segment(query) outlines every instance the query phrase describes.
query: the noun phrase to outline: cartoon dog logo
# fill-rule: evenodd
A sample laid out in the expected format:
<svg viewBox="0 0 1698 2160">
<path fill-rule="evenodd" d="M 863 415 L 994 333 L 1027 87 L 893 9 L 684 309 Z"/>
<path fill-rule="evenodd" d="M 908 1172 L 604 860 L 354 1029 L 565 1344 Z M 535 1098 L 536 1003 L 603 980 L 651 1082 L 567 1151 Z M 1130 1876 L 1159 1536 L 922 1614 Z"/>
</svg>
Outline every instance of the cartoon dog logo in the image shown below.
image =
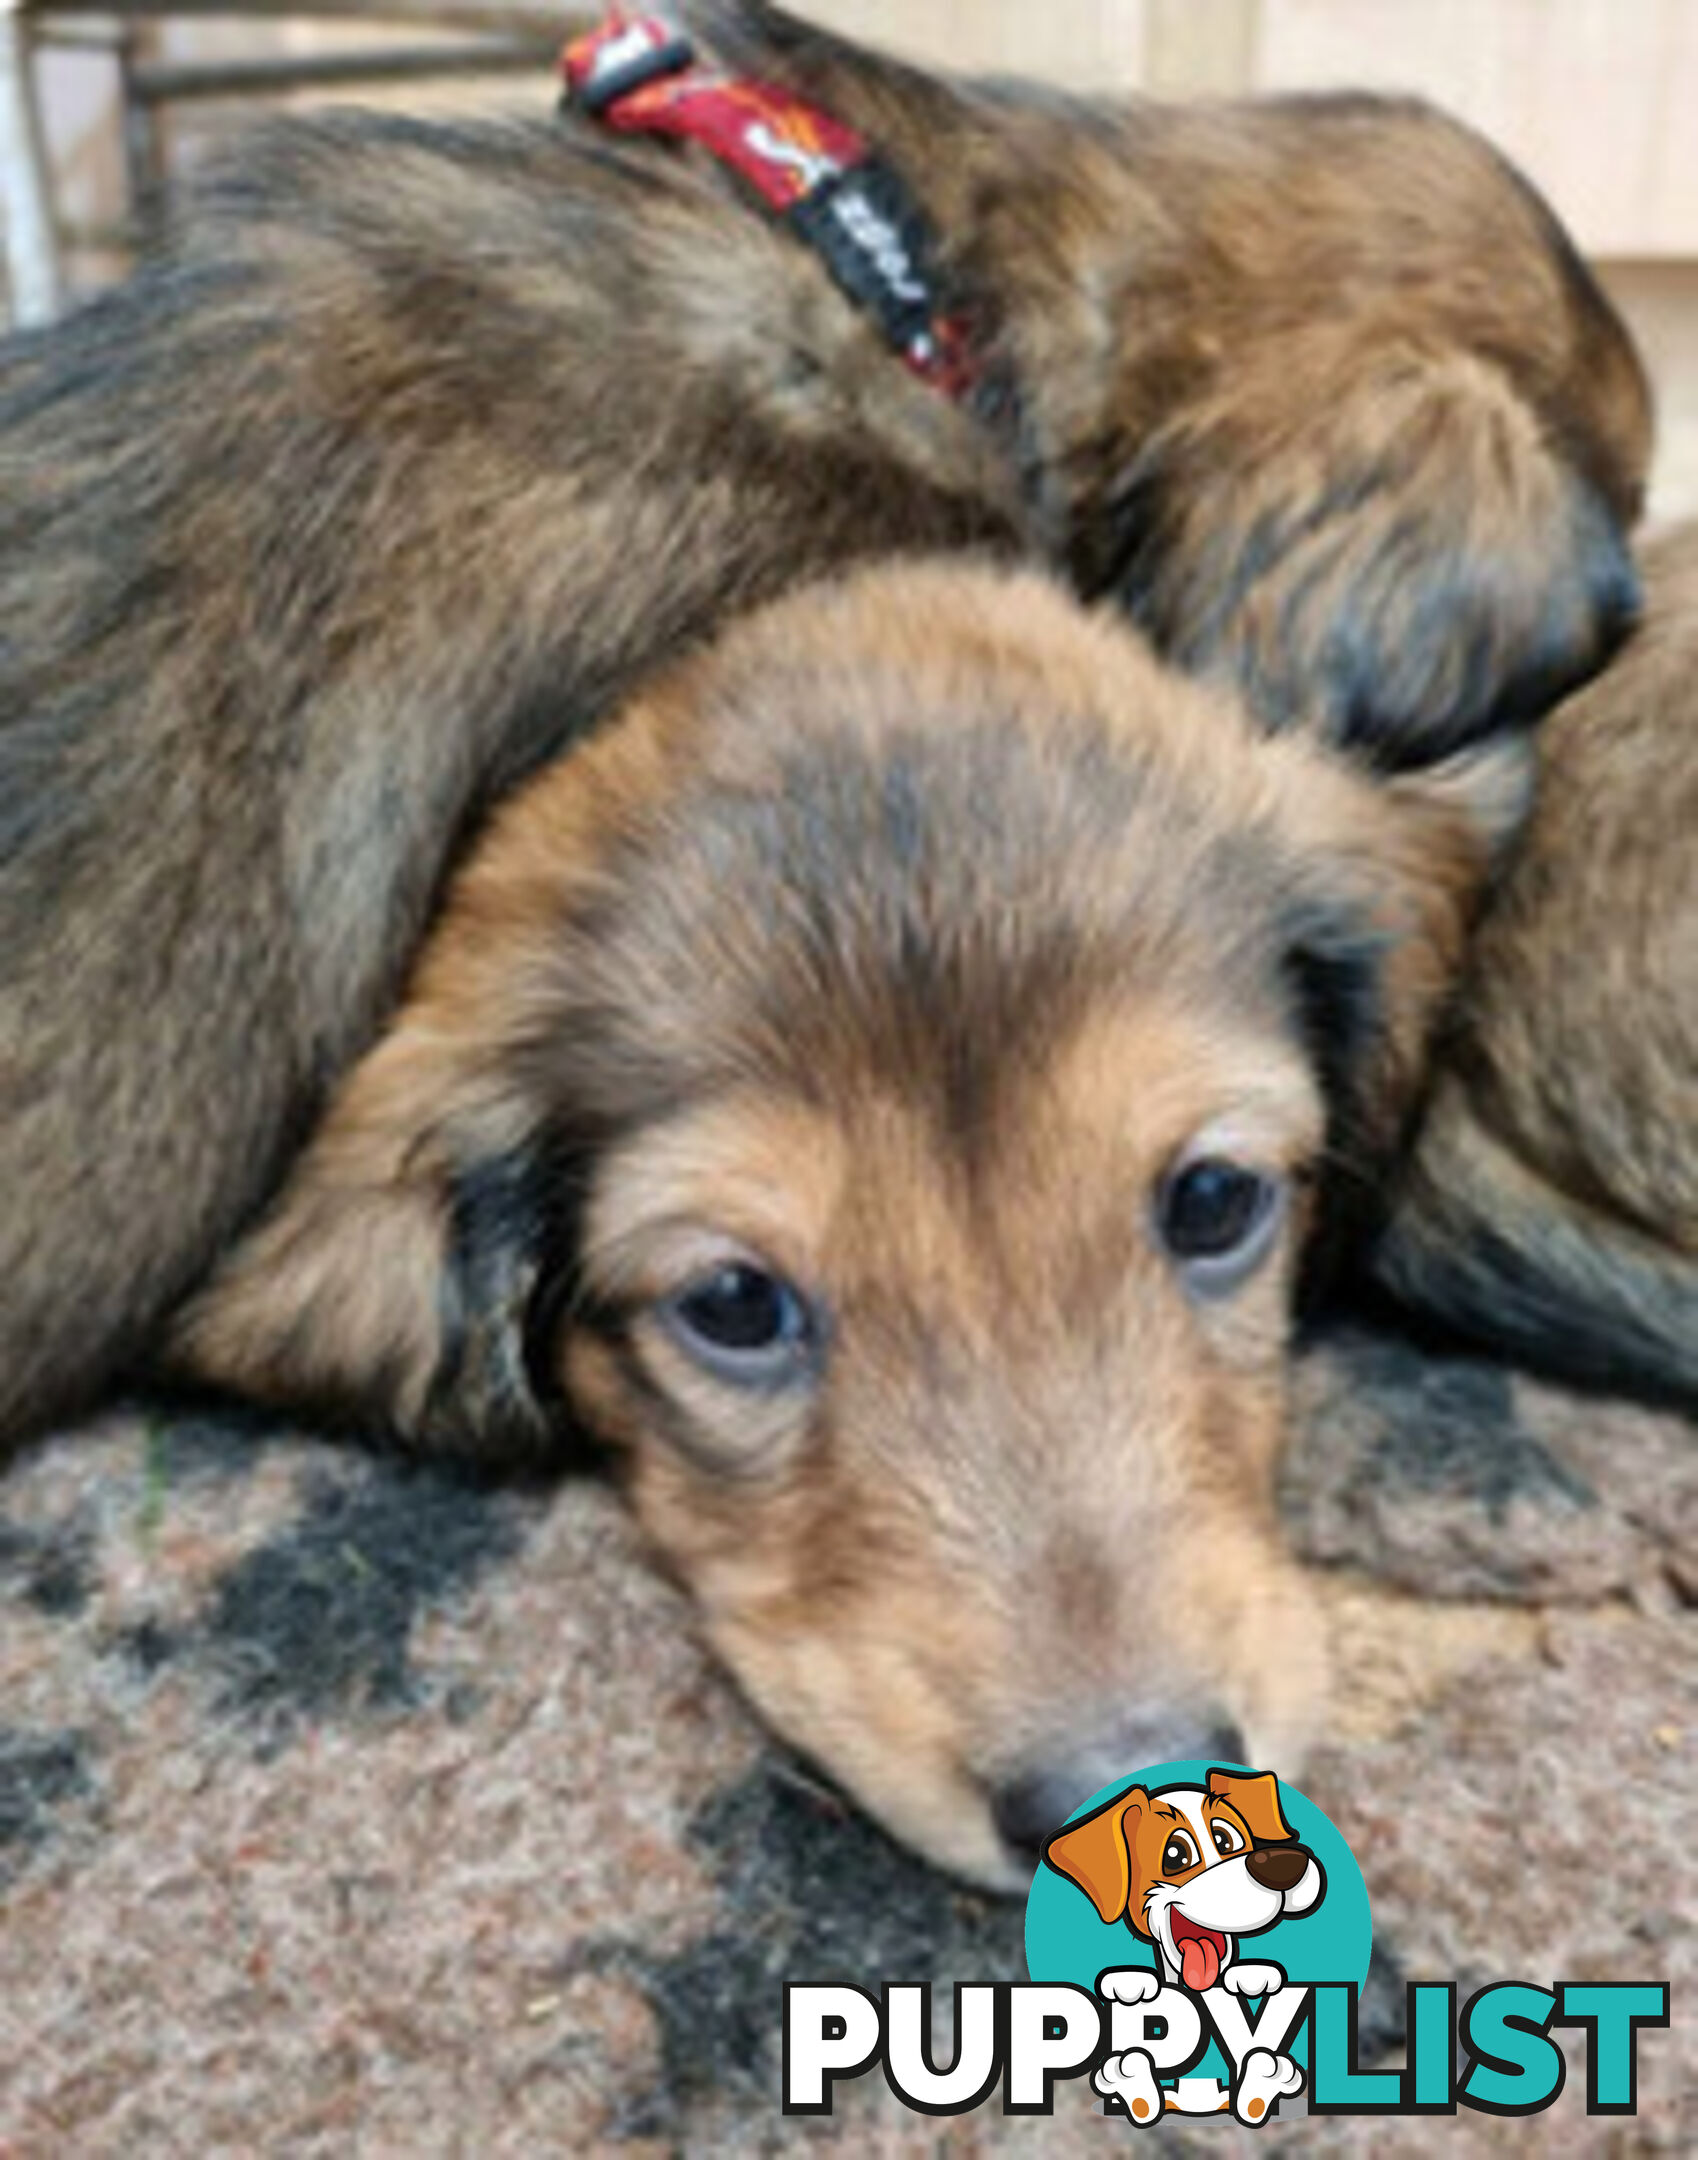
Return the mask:
<svg viewBox="0 0 1698 2160">
<path fill-rule="evenodd" d="M 1316 1908 L 1325 1892 L 1325 1875 L 1317 1858 L 1298 1842 L 1282 1811 L 1276 1775 L 1213 1768 L 1201 1785 L 1135 1786 L 1053 1835 L 1044 1846 L 1045 1863 L 1084 1890 L 1105 1923 L 1120 1919 L 1159 1954 L 1161 1973 L 1141 1968 L 1103 1973 L 1098 1990 L 1110 2003 L 1153 2004 L 1166 1989 L 1211 2001 L 1211 2023 L 1231 2022 L 1229 2006 L 1218 2006 L 1220 1991 L 1237 1998 L 1268 1998 L 1286 1987 L 1286 1972 L 1276 1963 L 1238 1958 L 1239 1941 Z M 1122 2102 L 1133 2121 L 1148 2124 L 1170 2107 L 1186 2112 L 1231 2110 L 1251 2126 L 1266 2121 L 1279 2097 L 1301 2091 L 1304 2074 L 1294 2060 L 1265 2046 L 1252 2046 L 1239 2058 L 1231 2092 L 1223 2097 L 1214 2081 L 1182 2080 L 1177 2092 L 1163 2096 L 1150 2053 L 1135 2047 L 1110 2058 L 1095 2075 L 1097 2091 Z"/>
</svg>

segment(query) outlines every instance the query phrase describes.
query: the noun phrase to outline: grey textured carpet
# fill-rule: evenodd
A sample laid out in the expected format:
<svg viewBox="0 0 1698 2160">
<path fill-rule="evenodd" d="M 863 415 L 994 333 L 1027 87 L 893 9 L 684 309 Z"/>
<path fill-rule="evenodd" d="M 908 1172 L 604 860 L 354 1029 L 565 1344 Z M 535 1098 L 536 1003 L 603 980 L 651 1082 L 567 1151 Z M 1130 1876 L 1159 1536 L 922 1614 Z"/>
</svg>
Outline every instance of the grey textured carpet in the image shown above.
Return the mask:
<svg viewBox="0 0 1698 2160">
<path fill-rule="evenodd" d="M 833 2122 L 784 2124 L 775 2105 L 781 1977 L 1018 1977 L 1021 1913 L 939 1878 L 793 1777 L 691 1642 L 687 1613 L 642 1564 L 614 1498 L 582 1481 L 545 1491 L 487 1488 L 264 1428 L 134 1411 L 35 1450 L 0 1479 L 0 2154 L 494 2154 L 589 2150 L 1106 2151 L 1132 2134 L 1064 2087 L 1054 2121 L 932 2123 L 896 2110 L 878 2079 L 845 2091 Z M 1305 1429 L 1287 1480 L 1292 1531 L 1323 1577 L 1345 1675 L 1333 1736 L 1300 1780 L 1352 1839 L 1375 1902 L 1378 1955 L 1364 2038 L 1396 2055 L 1403 1977 L 1671 1979 L 1674 2026 L 1643 2039 L 1639 2119 L 1588 2123 L 1576 2071 L 1552 2114 L 1524 2123 L 1279 2122 L 1262 2140 L 1302 2152 L 1691 2152 L 1698 2144 L 1698 1435 L 1681 1421 L 1555 1394 L 1495 1368 L 1353 1332 L 1310 1357 L 1301 1382 Z M 1249 2132 L 1191 2131 L 1195 2150 L 1240 2150 Z"/>
</svg>

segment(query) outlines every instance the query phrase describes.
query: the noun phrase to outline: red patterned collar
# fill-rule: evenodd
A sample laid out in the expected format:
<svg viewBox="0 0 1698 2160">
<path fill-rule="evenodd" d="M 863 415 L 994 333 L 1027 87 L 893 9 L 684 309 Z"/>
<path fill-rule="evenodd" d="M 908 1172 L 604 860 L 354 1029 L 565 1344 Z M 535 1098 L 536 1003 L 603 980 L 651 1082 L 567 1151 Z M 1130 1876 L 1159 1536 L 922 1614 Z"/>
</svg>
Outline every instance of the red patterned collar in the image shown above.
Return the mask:
<svg viewBox="0 0 1698 2160">
<path fill-rule="evenodd" d="M 656 135 L 697 142 L 747 183 L 816 252 L 839 287 L 877 322 L 891 347 L 915 374 L 953 399 L 963 398 L 978 379 L 965 326 L 941 304 L 934 241 L 926 216 L 902 180 L 858 132 L 781 86 L 728 74 L 702 58 L 682 28 L 658 16 L 633 16 L 616 9 L 598 29 L 569 43 L 560 59 L 568 102 L 617 133 Z"/>
</svg>

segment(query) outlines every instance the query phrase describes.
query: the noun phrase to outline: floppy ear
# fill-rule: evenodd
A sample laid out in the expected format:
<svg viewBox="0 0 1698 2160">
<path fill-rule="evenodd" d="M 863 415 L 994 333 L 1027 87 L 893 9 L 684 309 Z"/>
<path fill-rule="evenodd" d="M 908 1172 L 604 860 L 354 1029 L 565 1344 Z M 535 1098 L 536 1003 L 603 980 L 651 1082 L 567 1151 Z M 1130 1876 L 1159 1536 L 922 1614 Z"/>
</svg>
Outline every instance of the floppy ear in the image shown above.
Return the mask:
<svg viewBox="0 0 1698 2160">
<path fill-rule="evenodd" d="M 1280 813 L 1293 853 L 1282 957 L 1291 995 L 1329 1106 L 1329 1156 L 1336 1168 L 1370 1176 L 1399 1145 L 1425 1085 L 1431 1041 L 1456 988 L 1474 919 L 1532 804 L 1534 757 L 1528 737 L 1510 735 L 1382 784 L 1310 755 L 1286 766 Z M 1268 751 L 1280 760 L 1302 746 L 1273 744 Z"/>
<path fill-rule="evenodd" d="M 1280 1806 L 1278 1778 L 1274 1773 L 1241 1773 L 1211 1768 L 1205 1783 L 1210 1794 L 1231 1804 L 1243 1819 L 1257 1844 L 1295 1842 L 1296 1834 L 1285 1820 Z"/>
<path fill-rule="evenodd" d="M 615 753 L 646 775 L 652 762 L 651 713 L 634 704 L 616 731 L 553 765 L 504 803 L 457 875 L 389 1030 L 343 1080 L 278 1197 L 177 1318 L 166 1352 L 175 1371 L 267 1404 L 375 1427 L 426 1447 L 485 1454 L 532 1454 L 559 1441 L 566 1427 L 552 1368 L 555 1331 L 579 1255 L 585 1169 L 604 1140 L 563 1043 L 599 1072 L 604 1044 L 595 1018 L 605 1007 L 578 917 L 596 894 L 599 836 L 623 799 L 609 769 Z M 630 1080 L 622 1067 L 605 1076 L 604 1098 L 625 1109 Z"/>
<path fill-rule="evenodd" d="M 1394 324 L 1309 324 L 1240 353 L 1133 451 L 1101 519 L 1114 536 L 1109 556 L 1075 566 L 1087 591 L 1114 590 L 1167 656 L 1189 671 L 1235 685 L 1266 726 L 1311 728 L 1388 770 L 1430 763 L 1499 728 L 1535 718 L 1604 661 L 1636 616 L 1638 587 L 1619 517 L 1507 375 L 1481 356 L 1423 347 Z"/>
<path fill-rule="evenodd" d="M 1147 1791 L 1136 1786 L 1084 1818 L 1054 1834 L 1044 1845 L 1044 1861 L 1085 1891 L 1104 1922 L 1112 1922 L 1125 1914 L 1132 1887 L 1132 1863 L 1125 1818 L 1141 1816 L 1148 1803 Z"/>
<path fill-rule="evenodd" d="M 403 1022 L 354 1072 L 277 1202 L 178 1318 L 167 1353 L 172 1370 L 260 1402 L 390 1431 L 417 1444 L 496 1453 L 534 1452 L 551 1438 L 556 1422 L 532 1352 L 533 1324 L 562 1247 L 555 1176 L 521 1107 L 487 1070 L 456 1070 L 460 1050 L 429 1028 Z"/>
</svg>

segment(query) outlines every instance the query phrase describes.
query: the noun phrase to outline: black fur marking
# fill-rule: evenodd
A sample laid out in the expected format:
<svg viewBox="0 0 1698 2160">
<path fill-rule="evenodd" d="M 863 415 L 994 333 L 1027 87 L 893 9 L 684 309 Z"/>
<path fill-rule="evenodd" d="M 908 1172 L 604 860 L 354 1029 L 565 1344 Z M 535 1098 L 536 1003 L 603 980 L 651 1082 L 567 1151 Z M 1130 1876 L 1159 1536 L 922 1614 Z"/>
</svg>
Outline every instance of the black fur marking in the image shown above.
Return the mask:
<svg viewBox="0 0 1698 2160">
<path fill-rule="evenodd" d="M 1374 1054 L 1384 1022 L 1379 972 L 1385 948 L 1350 912 L 1316 906 L 1299 911 L 1290 924 L 1285 954 L 1285 973 L 1299 1035 L 1312 1060 L 1329 1111 L 1328 1151 L 1335 1164 L 1358 1160 L 1365 1146 L 1368 1121 L 1363 1095 L 1364 1069 Z"/>
<path fill-rule="evenodd" d="M 1512 1222 L 1500 1228 L 1472 1218 L 1456 1225 L 1443 1245 L 1399 1231 L 1397 1222 L 1376 1258 L 1377 1274 L 1388 1293 L 1439 1341 L 1477 1343 L 1574 1388 L 1698 1416 L 1698 1268 L 1679 1277 L 1654 1257 L 1629 1272 L 1619 1245 L 1611 1265 L 1603 1265 L 1578 1232 L 1545 1239 L 1539 1250 L 1526 1251 L 1515 1241 Z"/>
<path fill-rule="evenodd" d="M 515 1453 L 550 1455 L 579 1441 L 563 1391 L 559 1354 L 569 1314 L 578 1324 L 605 1324 L 607 1316 L 587 1311 L 581 1301 L 578 1263 L 591 1164 L 616 1138 L 549 1132 L 525 1148 L 471 1166 L 453 1181 L 449 1261 L 443 1277 L 440 1312 L 443 1347 L 424 1418 L 427 1433 L 451 1446 L 470 1429 Z"/>
<path fill-rule="evenodd" d="M 375 1463 L 314 1480 L 301 1516 L 276 1539 L 239 1559 L 223 1576 L 193 1628 L 192 1649 L 219 1675 L 221 1705 L 256 1720 L 272 1739 L 286 1738 L 301 1721 L 414 1705 L 424 1690 L 408 1648 L 414 1624 L 424 1610 L 462 1590 L 488 1568 L 515 1553 L 522 1536 L 516 1502 L 481 1479 L 438 1469 Z"/>
<path fill-rule="evenodd" d="M 547 1199 L 535 1152 L 525 1149 L 474 1164 L 454 1177 L 450 1206 L 449 1257 L 441 1279 L 440 1326 L 442 1349 L 424 1421 L 427 1432 L 452 1435 L 456 1421 L 473 1420 L 478 1430 L 536 1445 L 546 1438 L 551 1418 L 538 1394 L 532 1340 L 532 1316 L 550 1245 Z"/>
<path fill-rule="evenodd" d="M 1327 1295 L 1344 1253 L 1371 1229 L 1382 1201 L 1374 1176 L 1379 1143 L 1372 1130 L 1367 1088 L 1383 1025 L 1380 975 L 1382 944 L 1346 912 L 1312 905 L 1298 910 L 1288 926 L 1283 966 L 1294 1024 L 1318 1078 L 1326 1107 L 1321 1216 L 1304 1254 L 1298 1301 L 1300 1316 L 1307 1317 Z"/>
</svg>

